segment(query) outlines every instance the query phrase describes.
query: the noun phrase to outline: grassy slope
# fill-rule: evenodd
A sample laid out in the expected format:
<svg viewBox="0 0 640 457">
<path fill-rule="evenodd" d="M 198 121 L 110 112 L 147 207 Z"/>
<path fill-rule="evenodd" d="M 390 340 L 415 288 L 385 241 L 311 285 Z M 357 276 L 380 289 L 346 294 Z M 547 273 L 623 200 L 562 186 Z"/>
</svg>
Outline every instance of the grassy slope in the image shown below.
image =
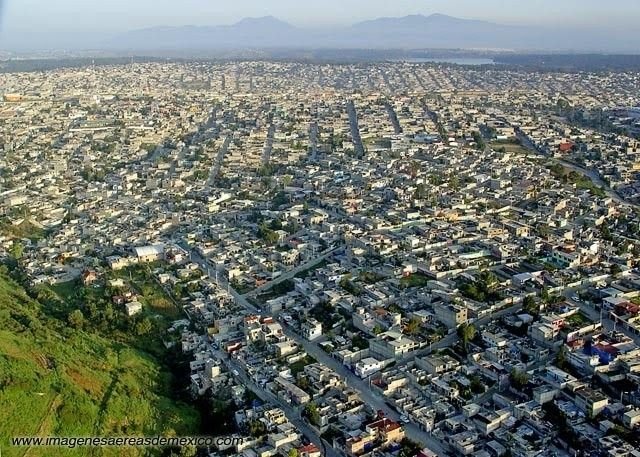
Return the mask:
<svg viewBox="0 0 640 457">
<path fill-rule="evenodd" d="M 199 418 L 194 409 L 171 400 L 168 395 L 171 376 L 150 356 L 140 351 L 93 334 L 72 330 L 63 322 L 48 316 L 43 306 L 29 298 L 23 289 L 5 276 L 0 274 L 0 443 L 3 457 L 24 456 L 126 456 L 146 455 L 144 449 L 83 449 L 9 448 L 8 443 L 12 436 L 91 436 L 176 434 L 181 435 L 197 434 Z"/>
</svg>

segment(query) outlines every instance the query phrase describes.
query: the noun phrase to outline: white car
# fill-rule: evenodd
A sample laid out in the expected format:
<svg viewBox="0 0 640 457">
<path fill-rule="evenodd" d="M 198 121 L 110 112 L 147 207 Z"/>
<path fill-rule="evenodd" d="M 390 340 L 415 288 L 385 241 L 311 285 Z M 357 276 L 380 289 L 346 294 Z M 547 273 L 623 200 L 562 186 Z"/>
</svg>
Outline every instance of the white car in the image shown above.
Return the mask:
<svg viewBox="0 0 640 457">
<path fill-rule="evenodd" d="M 576 295 L 572 295 L 571 298 L 574 301 L 579 302 L 580 300 L 578 296 Z"/>
<path fill-rule="evenodd" d="M 234 375 L 235 376 L 239 376 L 239 374 L 238 370 L 234 370 L 236 369 L 232 370 L 232 372 Z"/>
<path fill-rule="evenodd" d="M 408 417 L 409 416 L 404 415 L 403 414 L 400 418 L 400 421 L 405 424 L 411 423 Z"/>
</svg>

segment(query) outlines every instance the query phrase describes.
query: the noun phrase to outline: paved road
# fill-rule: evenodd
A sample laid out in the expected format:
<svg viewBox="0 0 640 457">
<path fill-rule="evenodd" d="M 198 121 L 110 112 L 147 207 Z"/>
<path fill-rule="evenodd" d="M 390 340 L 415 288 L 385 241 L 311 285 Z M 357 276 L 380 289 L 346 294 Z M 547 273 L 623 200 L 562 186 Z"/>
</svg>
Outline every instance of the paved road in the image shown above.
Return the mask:
<svg viewBox="0 0 640 457">
<path fill-rule="evenodd" d="M 318 152 L 318 125 L 316 121 L 312 121 L 309 127 L 310 154 L 310 160 L 314 162 L 317 160 Z"/>
<path fill-rule="evenodd" d="M 271 392 L 258 386 L 248 375 L 241 364 L 228 358 L 227 355 L 216 349 L 212 348 L 220 360 L 224 363 L 231 374 L 245 386 L 254 392 L 257 396 L 263 400 L 279 406 L 285 413 L 291 423 L 317 446 L 321 449 L 324 449 L 326 457 L 340 457 L 340 454 L 335 449 L 325 446 L 317 432 L 306 423 L 301 417 L 299 411 L 279 398 Z M 238 304 L 239 304 L 256 313 L 260 311 L 256 308 L 226 283 L 218 278 L 220 288 L 227 288 Z M 199 264 L 203 271 L 207 274 L 209 265 L 206 260 L 194 250 L 189 249 L 189 247 L 182 246 L 191 252 L 191 260 Z"/>
<path fill-rule="evenodd" d="M 349 386 L 358 392 L 363 401 L 378 410 L 382 410 L 391 419 L 399 421 L 400 417 L 398 413 L 387 405 L 383 397 L 372 392 L 368 384 L 356 376 L 343 365 L 331 357 L 317 345 L 304 339 L 284 325 L 285 334 L 304 348 L 306 352 L 343 377 Z M 431 435 L 421 430 L 413 424 L 407 424 L 405 428 L 407 436 L 411 439 L 425 444 L 440 455 L 445 455 L 443 445 Z M 244 374 L 242 381 L 247 383 L 252 389 L 256 388 L 267 397 L 273 396 L 272 401 L 280 406 L 291 421 L 298 420 L 299 414 L 270 393 L 265 391 L 257 386 Z M 258 313 L 261 312 L 243 296 L 239 294 L 224 281 L 218 278 L 220 287 L 227 288 L 238 304 L 253 312 Z M 190 250 L 192 260 L 200 265 L 204 272 L 208 271 L 208 265 L 205 259 L 194 250 Z M 327 447 L 326 456 L 337 456 L 336 451 Z M 241 375 L 244 371 L 236 364 L 235 368 Z"/>
<path fill-rule="evenodd" d="M 260 313 L 261 311 L 247 300 L 244 296 L 240 294 L 230 286 L 227 280 L 222 276 L 218 274 L 217 283 L 221 289 L 228 290 L 230 294 L 238 304 L 255 313 Z M 194 262 L 198 264 L 204 273 L 206 275 L 211 279 L 216 280 L 215 274 L 211 276 L 211 270 L 215 271 L 215 267 L 209 264 L 207 260 L 203 257 L 194 249 L 184 242 L 180 242 L 179 245 L 190 253 L 190 259 Z"/>
<path fill-rule="evenodd" d="M 207 186 L 210 187 L 214 185 L 216 177 L 219 175 L 224 159 L 224 157 L 227 152 L 231 142 L 232 138 L 230 135 L 228 135 L 219 149 L 213 164 L 210 170 L 208 179 L 206 183 Z"/>
<path fill-rule="evenodd" d="M 442 339 L 426 348 L 411 352 L 402 358 L 398 359 L 398 363 L 402 363 L 413 360 L 417 357 L 422 357 L 427 356 L 434 352 L 451 346 L 457 342 L 458 336 L 456 332 L 454 332 L 442 338 Z M 487 315 L 473 323 L 477 330 L 492 321 L 501 317 L 519 312 L 522 308 L 522 298 L 520 297 L 514 300 L 515 305 Z"/>
<path fill-rule="evenodd" d="M 286 280 L 291 279 L 297 274 L 303 271 L 311 268 L 323 261 L 341 248 L 343 246 L 339 246 L 325 251 L 318 256 L 308 261 L 281 275 L 275 279 L 266 283 L 262 286 L 258 287 L 243 295 L 245 297 L 252 297 L 257 295 L 270 289 L 274 286 Z"/>
<path fill-rule="evenodd" d="M 304 348 L 307 353 L 311 355 L 317 360 L 337 373 L 344 378 L 348 386 L 357 391 L 364 402 L 377 410 L 381 410 L 390 418 L 396 421 L 400 421 L 400 414 L 388 405 L 384 396 L 372 390 L 366 381 L 359 378 L 345 366 L 321 349 L 316 343 L 305 340 L 286 325 L 284 329 L 286 335 Z M 404 425 L 407 437 L 413 440 L 424 444 L 439 455 L 446 455 L 447 445 L 412 423 Z M 399 364 L 450 346 L 456 342 L 458 337 L 455 332 L 435 343 L 428 348 L 408 354 L 405 358 L 397 360 Z M 517 312 L 522 308 L 522 303 L 517 303 L 515 305 L 479 319 L 474 325 L 480 327 L 485 325 L 494 319 Z"/>
<path fill-rule="evenodd" d="M 404 132 L 401 126 L 397 115 L 393 106 L 388 102 L 385 103 L 385 108 L 387 111 L 389 118 L 390 121 L 394 129 L 394 134 L 398 135 Z"/>
<path fill-rule="evenodd" d="M 302 347 L 309 354 L 317 360 L 343 377 L 348 386 L 355 390 L 364 402 L 375 409 L 383 411 L 386 416 L 396 421 L 400 421 L 400 414 L 386 403 L 384 396 L 371 390 L 367 382 L 359 378 L 344 365 L 329 355 L 316 344 L 303 338 L 286 325 L 283 325 L 284 333 Z M 404 426 L 407 437 L 427 446 L 439 455 L 446 455 L 448 446 L 430 434 L 422 430 L 414 424 L 405 424 Z M 452 333 L 425 349 L 408 354 L 405 358 L 398 361 L 399 364 L 419 356 L 427 355 L 434 351 L 450 346 L 457 341 L 457 333 Z M 245 296 L 241 295 L 231 288 L 225 280 L 218 278 L 220 288 L 227 288 L 237 303 L 255 313 L 262 312 L 248 301 Z M 475 322 L 476 327 L 480 327 L 499 317 L 519 311 L 522 306 L 520 302 L 513 306 L 484 317 Z M 207 261 L 194 250 L 183 246 L 191 252 L 191 259 L 200 265 L 204 272 L 209 272 Z M 281 406 L 292 422 L 300 415 L 283 402 L 276 398 L 275 403 Z M 333 453 L 327 447 L 327 455 L 338 455 Z M 251 382 L 245 374 L 244 382 Z M 238 367 L 234 367 L 239 373 L 243 373 Z M 263 390 L 253 384 L 251 387 Z M 268 392 L 263 395 L 274 395 Z"/>
<path fill-rule="evenodd" d="M 636 208 L 640 208 L 640 205 L 625 199 L 619 194 L 608 186 L 608 184 L 604 182 L 599 173 L 595 170 L 558 158 L 539 150 L 528 136 L 522 132 L 518 132 L 517 138 L 521 140 L 523 146 L 531 151 L 544 156 L 564 166 L 564 167 L 582 174 L 588 177 L 594 184 L 603 188 L 607 196 L 618 203 L 624 205 L 632 206 Z"/>
<path fill-rule="evenodd" d="M 352 142 L 354 146 L 356 157 L 360 158 L 364 157 L 365 152 L 361 137 L 360 132 L 357 114 L 353 100 L 349 100 L 347 103 L 347 110 L 349 118 L 350 128 L 352 138 Z"/>
<path fill-rule="evenodd" d="M 276 129 L 275 125 L 271 124 L 268 129 L 267 136 L 264 143 L 262 156 L 261 160 L 263 165 L 268 165 L 271 159 L 272 150 L 273 150 L 274 137 Z"/>
<path fill-rule="evenodd" d="M 243 385 L 255 393 L 263 401 L 276 405 L 282 409 L 289 420 L 297 429 L 301 433 L 305 435 L 308 439 L 320 449 L 324 449 L 324 454 L 328 457 L 339 457 L 342 455 L 334 449 L 330 447 L 325 446 L 319 434 L 302 419 L 301 414 L 301 410 L 290 405 L 271 392 L 258 386 L 248 375 L 242 365 L 238 362 L 228 358 L 227 356 L 219 351 L 212 349 L 227 368 L 230 374 L 235 378 Z"/>
<path fill-rule="evenodd" d="M 632 206 L 640 209 L 640 205 L 629 201 L 625 199 L 619 194 L 610 188 L 607 183 L 604 182 L 596 171 L 581 166 L 572 162 L 557 158 L 551 158 L 555 161 L 563 165 L 564 167 L 582 174 L 586 176 L 596 185 L 603 188 L 607 196 L 618 203 L 624 205 Z"/>
<path fill-rule="evenodd" d="M 602 322 L 603 327 L 607 332 L 617 331 L 622 333 L 634 340 L 637 345 L 640 345 L 640 336 L 632 333 L 622 326 L 621 325 L 617 325 L 608 317 L 609 315 L 606 310 L 598 310 L 590 303 L 582 301 L 574 301 L 571 297 L 574 293 L 575 289 L 568 289 L 563 292 L 567 301 L 575 306 L 578 306 L 583 313 L 590 319 L 595 322 Z"/>
<path fill-rule="evenodd" d="M 341 363 L 329 355 L 316 344 L 306 340 L 301 337 L 291 329 L 285 325 L 284 330 L 285 334 L 290 338 L 294 340 L 305 349 L 305 351 L 321 363 L 337 373 L 344 379 L 348 386 L 355 390 L 360 396 L 363 402 L 376 410 L 382 410 L 386 416 L 396 421 L 400 421 L 400 415 L 386 403 L 384 396 L 372 391 L 368 383 L 358 377 L 345 366 Z M 446 455 L 445 449 L 445 445 L 428 433 L 420 429 L 414 424 L 406 424 L 404 426 L 407 437 L 415 441 L 422 443 L 426 445 L 439 455 Z"/>
</svg>

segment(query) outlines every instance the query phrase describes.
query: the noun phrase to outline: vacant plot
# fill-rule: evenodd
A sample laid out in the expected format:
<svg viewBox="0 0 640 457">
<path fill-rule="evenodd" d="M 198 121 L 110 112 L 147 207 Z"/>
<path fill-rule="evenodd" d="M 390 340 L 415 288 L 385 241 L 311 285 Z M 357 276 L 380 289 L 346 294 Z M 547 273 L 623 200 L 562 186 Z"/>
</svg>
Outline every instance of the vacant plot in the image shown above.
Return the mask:
<svg viewBox="0 0 640 457">
<path fill-rule="evenodd" d="M 423 287 L 427 285 L 429 281 L 428 277 L 421 274 L 413 274 L 406 276 L 402 277 L 400 280 L 401 287 L 405 288 L 418 287 Z"/>
<path fill-rule="evenodd" d="M 497 141 L 492 141 L 489 145 L 493 150 L 498 151 L 503 151 L 507 153 L 518 154 L 529 154 L 532 152 L 523 146 L 516 140 L 499 140 Z"/>
</svg>

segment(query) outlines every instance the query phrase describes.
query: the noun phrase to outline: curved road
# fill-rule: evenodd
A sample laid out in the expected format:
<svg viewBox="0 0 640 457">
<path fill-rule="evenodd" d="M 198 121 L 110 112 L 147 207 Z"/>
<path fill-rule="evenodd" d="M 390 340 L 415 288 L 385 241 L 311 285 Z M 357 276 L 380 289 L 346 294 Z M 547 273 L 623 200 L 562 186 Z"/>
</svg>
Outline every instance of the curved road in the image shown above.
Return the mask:
<svg viewBox="0 0 640 457">
<path fill-rule="evenodd" d="M 528 135 L 518 130 L 517 134 L 517 138 L 521 141 L 523 146 L 528 149 L 554 161 L 573 171 L 575 171 L 589 178 L 594 184 L 603 188 L 607 196 L 620 204 L 640 208 L 639 204 L 626 200 L 615 191 L 609 187 L 607 183 L 605 183 L 597 171 L 553 156 L 538 149 Z"/>
</svg>

